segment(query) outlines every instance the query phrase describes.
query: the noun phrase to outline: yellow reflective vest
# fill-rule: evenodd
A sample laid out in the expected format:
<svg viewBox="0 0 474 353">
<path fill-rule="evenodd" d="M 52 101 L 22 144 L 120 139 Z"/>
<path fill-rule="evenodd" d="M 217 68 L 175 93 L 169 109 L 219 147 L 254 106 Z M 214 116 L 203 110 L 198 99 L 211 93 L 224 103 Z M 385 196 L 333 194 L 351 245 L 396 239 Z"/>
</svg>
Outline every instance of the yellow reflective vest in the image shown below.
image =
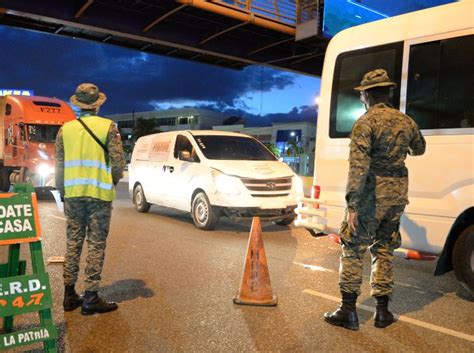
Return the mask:
<svg viewBox="0 0 474 353">
<path fill-rule="evenodd" d="M 64 148 L 64 178 L 65 198 L 82 197 L 90 197 L 105 201 L 112 201 L 115 197 L 115 190 L 112 179 L 111 168 L 106 162 L 104 150 L 90 135 L 84 128 L 79 121 L 75 120 L 67 123 L 62 127 Z M 82 120 L 105 146 L 106 141 L 112 121 L 107 119 L 96 116 L 87 116 L 81 118 Z"/>
</svg>

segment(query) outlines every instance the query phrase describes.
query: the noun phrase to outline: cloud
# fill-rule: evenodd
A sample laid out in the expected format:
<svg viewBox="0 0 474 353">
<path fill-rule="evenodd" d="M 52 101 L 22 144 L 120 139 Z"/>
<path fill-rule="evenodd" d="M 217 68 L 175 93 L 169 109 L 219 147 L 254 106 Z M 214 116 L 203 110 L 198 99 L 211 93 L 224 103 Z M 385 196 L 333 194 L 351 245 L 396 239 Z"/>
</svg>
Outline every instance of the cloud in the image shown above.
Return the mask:
<svg viewBox="0 0 474 353">
<path fill-rule="evenodd" d="M 248 108 L 242 99 L 252 93 L 283 89 L 293 85 L 297 75 L 261 67 L 248 67 L 242 71 L 238 71 L 135 51 L 109 45 L 23 30 L 0 27 L 1 44 L 0 73 L 3 88 L 15 88 L 34 89 L 36 95 L 54 96 L 67 101 L 73 93 L 77 85 L 83 82 L 93 82 L 109 97 L 101 112 L 105 114 L 111 114 L 160 109 L 165 106 L 189 104 L 209 104 L 226 109 L 233 107 L 244 110 Z"/>
<path fill-rule="evenodd" d="M 188 100 L 183 100 L 179 99 L 177 100 L 170 100 L 166 102 L 150 101 L 150 105 L 155 109 L 152 110 L 164 110 L 175 109 L 195 107 L 208 106 L 215 106 L 213 101 L 195 100 L 196 101 Z"/>
<path fill-rule="evenodd" d="M 243 118 L 246 122 L 246 126 L 269 126 L 273 123 L 299 122 L 304 121 L 311 122 L 316 124 L 318 115 L 315 106 L 307 106 L 293 107 L 288 113 L 277 113 L 262 115 L 252 114 L 247 111 L 233 107 L 228 106 L 224 108 L 222 107 L 217 107 L 213 104 L 206 105 L 194 106 L 194 107 L 222 112 L 229 116 L 234 116 Z"/>
</svg>

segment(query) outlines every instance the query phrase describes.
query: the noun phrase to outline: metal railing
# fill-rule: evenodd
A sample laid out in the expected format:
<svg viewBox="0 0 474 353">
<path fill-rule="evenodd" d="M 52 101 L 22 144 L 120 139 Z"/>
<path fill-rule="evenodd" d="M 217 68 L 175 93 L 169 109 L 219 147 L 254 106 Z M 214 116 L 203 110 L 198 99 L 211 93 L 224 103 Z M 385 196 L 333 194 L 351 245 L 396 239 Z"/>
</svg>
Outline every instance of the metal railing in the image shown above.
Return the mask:
<svg viewBox="0 0 474 353">
<path fill-rule="evenodd" d="M 285 24 L 296 25 L 313 19 L 318 16 L 318 11 L 322 10 L 324 0 L 214 0 L 215 3 L 221 3 L 245 10 L 249 12 L 264 16 Z"/>
<path fill-rule="evenodd" d="M 297 21 L 297 8 L 299 0 L 216 0 L 215 3 L 223 3 L 255 14 L 275 20 L 284 24 L 292 25 L 296 25 Z"/>
</svg>

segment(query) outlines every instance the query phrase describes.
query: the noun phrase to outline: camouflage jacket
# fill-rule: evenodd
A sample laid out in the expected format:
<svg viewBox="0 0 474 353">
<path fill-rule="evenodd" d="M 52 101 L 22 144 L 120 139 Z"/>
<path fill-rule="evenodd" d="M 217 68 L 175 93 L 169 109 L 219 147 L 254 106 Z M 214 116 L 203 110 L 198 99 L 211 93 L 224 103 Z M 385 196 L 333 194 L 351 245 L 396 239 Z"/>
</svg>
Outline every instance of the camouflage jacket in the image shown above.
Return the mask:
<svg viewBox="0 0 474 353">
<path fill-rule="evenodd" d="M 124 151 L 123 150 L 120 134 L 115 124 L 111 123 L 106 141 L 106 145 L 111 164 L 111 170 L 113 182 L 116 185 L 123 176 L 123 172 L 125 165 Z M 58 133 L 55 141 L 56 157 L 56 166 L 55 177 L 56 187 L 62 196 L 64 193 L 64 150 L 63 133 L 61 128 Z"/>
<path fill-rule="evenodd" d="M 346 200 L 349 211 L 358 211 L 364 208 L 380 205 L 404 205 L 408 203 L 408 171 L 404 164 L 408 153 L 413 156 L 422 155 L 425 151 L 426 143 L 415 121 L 408 116 L 386 104 L 380 103 L 373 106 L 354 124 L 351 134 L 349 165 L 349 173 L 346 191 Z"/>
</svg>

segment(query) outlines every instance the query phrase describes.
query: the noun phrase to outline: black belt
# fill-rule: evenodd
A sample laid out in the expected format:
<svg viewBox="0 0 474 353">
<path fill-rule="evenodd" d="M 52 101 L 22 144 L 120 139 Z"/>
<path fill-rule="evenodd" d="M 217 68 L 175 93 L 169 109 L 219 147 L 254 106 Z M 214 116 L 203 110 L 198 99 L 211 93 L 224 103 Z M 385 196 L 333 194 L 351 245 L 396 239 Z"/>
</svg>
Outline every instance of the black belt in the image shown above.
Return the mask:
<svg viewBox="0 0 474 353">
<path fill-rule="evenodd" d="M 408 170 L 406 167 L 403 167 L 394 169 L 392 168 L 388 169 L 370 169 L 369 172 L 377 176 L 382 177 L 396 177 L 401 178 L 408 177 Z"/>
</svg>

